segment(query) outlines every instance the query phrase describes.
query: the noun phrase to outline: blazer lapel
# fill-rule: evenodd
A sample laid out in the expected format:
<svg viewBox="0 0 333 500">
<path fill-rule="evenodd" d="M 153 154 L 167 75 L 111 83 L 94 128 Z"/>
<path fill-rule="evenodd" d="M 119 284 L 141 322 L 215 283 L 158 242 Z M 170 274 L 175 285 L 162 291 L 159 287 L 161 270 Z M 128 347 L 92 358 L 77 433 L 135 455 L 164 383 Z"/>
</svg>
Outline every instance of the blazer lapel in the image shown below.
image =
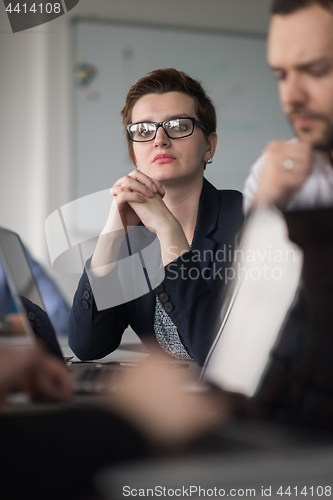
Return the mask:
<svg viewBox="0 0 333 500">
<path fill-rule="evenodd" d="M 198 251 L 198 260 L 200 257 L 200 264 L 202 269 L 210 265 L 212 260 L 216 246 L 216 243 L 213 238 L 209 236 L 216 229 L 220 205 L 220 198 L 218 190 L 213 186 L 204 178 L 203 181 L 203 187 L 199 202 L 198 215 L 192 245 L 192 250 Z"/>
</svg>

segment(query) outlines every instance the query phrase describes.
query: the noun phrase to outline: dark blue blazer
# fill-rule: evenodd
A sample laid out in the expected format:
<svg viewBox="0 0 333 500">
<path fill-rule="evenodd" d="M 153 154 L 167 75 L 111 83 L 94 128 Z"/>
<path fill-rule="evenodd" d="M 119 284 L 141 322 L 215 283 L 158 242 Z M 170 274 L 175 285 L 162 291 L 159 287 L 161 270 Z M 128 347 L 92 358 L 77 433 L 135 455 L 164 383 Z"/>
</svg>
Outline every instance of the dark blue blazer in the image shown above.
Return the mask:
<svg viewBox="0 0 333 500">
<path fill-rule="evenodd" d="M 142 341 L 150 346 L 154 343 L 158 346 L 153 328 L 156 295 L 161 296 L 165 309 L 176 326 L 187 347 L 198 364 L 203 364 L 218 330 L 220 322 L 220 313 L 226 285 L 232 273 L 231 271 L 235 238 L 243 223 L 242 196 L 240 192 L 231 190 L 218 190 L 205 179 L 199 203 L 198 215 L 191 250 L 165 267 L 165 278 L 160 286 L 135 300 L 101 311 L 97 310 L 87 273 L 83 273 L 74 298 L 68 326 L 69 344 L 74 353 L 81 359 L 88 360 L 101 358 L 113 351 L 119 346 L 124 331 L 129 324 Z"/>
</svg>

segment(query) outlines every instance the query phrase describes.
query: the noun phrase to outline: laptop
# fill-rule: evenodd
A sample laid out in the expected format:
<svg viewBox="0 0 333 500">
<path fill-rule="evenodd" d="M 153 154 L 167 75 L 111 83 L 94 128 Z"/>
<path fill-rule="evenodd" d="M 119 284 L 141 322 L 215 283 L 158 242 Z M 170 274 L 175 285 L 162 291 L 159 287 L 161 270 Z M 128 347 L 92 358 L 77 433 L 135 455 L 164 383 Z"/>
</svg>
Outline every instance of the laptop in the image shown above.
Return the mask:
<svg viewBox="0 0 333 500">
<path fill-rule="evenodd" d="M 37 340 L 43 344 L 47 351 L 54 355 L 64 363 L 69 360 L 64 358 L 54 329 L 48 315 L 29 263 L 25 250 L 19 236 L 14 232 L 4 228 L 0 228 L 0 257 L 6 279 L 17 311 L 8 311 L 9 315 L 15 313 L 15 333 L 8 335 L 0 334 L 0 345 L 8 345 L 19 346 L 33 344 Z M 108 392 L 116 387 L 117 372 L 123 368 L 135 365 L 135 363 L 125 362 L 93 363 L 79 363 L 70 365 L 74 380 L 74 388 L 76 393 L 99 393 Z"/>
<path fill-rule="evenodd" d="M 254 395 L 269 365 L 270 354 L 279 337 L 280 333 L 297 296 L 303 260 L 303 254 L 299 247 L 289 240 L 286 222 L 283 216 L 275 207 L 263 206 L 251 213 L 245 225 L 240 245 L 235 253 L 234 268 L 235 279 L 230 283 L 221 314 L 221 326 L 205 361 L 201 378 L 210 382 L 225 390 L 242 393 L 250 397 Z"/>
</svg>

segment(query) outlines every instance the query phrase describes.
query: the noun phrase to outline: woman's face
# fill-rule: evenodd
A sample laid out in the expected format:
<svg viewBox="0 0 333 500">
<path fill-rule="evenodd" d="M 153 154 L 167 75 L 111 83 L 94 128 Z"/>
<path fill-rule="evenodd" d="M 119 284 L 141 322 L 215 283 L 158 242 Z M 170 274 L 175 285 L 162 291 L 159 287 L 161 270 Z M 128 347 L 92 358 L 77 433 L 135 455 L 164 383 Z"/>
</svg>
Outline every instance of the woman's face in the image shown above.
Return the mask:
<svg viewBox="0 0 333 500">
<path fill-rule="evenodd" d="M 149 142 L 133 143 L 133 149 L 137 167 L 144 173 L 150 177 L 161 182 L 169 183 L 175 180 L 179 181 L 203 177 L 204 161 L 214 156 L 216 144 L 216 134 L 212 134 L 208 142 L 203 131 L 199 126 L 195 125 L 192 135 L 184 138 L 176 139 L 170 139 L 165 133 L 162 127 L 159 126 L 155 139 Z M 164 94 L 148 94 L 140 98 L 135 105 L 132 112 L 132 123 L 144 121 L 160 122 L 177 117 L 192 117 L 198 119 L 195 109 L 195 100 L 190 96 L 180 92 L 169 92 Z"/>
</svg>

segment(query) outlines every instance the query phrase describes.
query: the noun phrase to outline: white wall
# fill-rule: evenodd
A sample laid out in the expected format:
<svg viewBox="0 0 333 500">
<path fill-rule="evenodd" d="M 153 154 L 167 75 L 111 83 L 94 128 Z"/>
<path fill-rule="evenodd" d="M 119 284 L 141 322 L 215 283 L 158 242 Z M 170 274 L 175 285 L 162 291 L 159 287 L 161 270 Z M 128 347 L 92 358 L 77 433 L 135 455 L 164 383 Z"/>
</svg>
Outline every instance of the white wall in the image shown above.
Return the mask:
<svg viewBox="0 0 333 500">
<path fill-rule="evenodd" d="M 73 199 L 72 172 L 72 132 L 71 94 L 72 84 L 71 49 L 71 18 L 78 16 L 116 21 L 196 28 L 243 33 L 266 34 L 268 18 L 268 0 L 80 0 L 79 4 L 69 13 L 45 25 L 18 33 L 12 34 L 3 3 L 0 3 L 0 128 L 1 135 L 0 158 L 0 225 L 17 231 L 35 256 L 49 266 L 44 227 L 45 218 L 55 209 Z M 55 274 L 55 278 L 70 300 L 78 277 Z"/>
</svg>

